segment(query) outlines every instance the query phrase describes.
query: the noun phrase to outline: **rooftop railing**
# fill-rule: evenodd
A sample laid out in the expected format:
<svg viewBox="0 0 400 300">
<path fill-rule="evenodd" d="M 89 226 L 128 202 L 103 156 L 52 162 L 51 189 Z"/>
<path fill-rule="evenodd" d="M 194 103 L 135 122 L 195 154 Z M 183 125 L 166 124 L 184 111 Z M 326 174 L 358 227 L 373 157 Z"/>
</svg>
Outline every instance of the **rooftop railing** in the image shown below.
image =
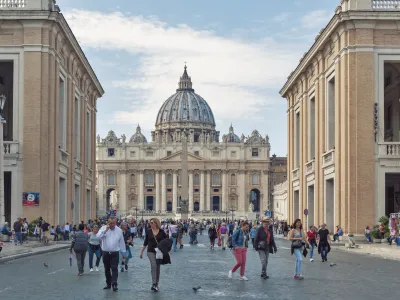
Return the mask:
<svg viewBox="0 0 400 300">
<path fill-rule="evenodd" d="M 59 11 L 59 9 L 57 5 L 55 0 L 0 0 L 0 10 L 42 10 Z"/>
<path fill-rule="evenodd" d="M 371 3 L 372 9 L 377 10 L 393 10 L 400 9 L 400 0 L 371 0 Z"/>
</svg>

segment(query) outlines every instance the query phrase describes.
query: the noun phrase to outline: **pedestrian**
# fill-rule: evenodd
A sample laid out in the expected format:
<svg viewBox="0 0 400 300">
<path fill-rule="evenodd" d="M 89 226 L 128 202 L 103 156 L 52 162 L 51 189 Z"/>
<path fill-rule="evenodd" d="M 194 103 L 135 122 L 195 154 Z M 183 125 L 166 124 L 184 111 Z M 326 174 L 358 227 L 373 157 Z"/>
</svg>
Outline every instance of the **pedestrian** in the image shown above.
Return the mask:
<svg viewBox="0 0 400 300">
<path fill-rule="evenodd" d="M 19 217 L 16 222 L 14 222 L 13 226 L 15 237 L 14 236 L 14 241 L 15 245 L 19 244 L 20 246 L 22 243 L 22 225 L 21 220 Z"/>
<path fill-rule="evenodd" d="M 147 230 L 142 248 L 141 249 L 140 256 L 141 260 L 143 257 L 143 253 L 147 246 L 147 255 L 150 262 L 151 267 L 152 285 L 151 289 L 155 292 L 159 291 L 160 267 L 160 262 L 156 258 L 156 248 L 158 252 L 158 244 L 163 240 L 168 238 L 167 234 L 161 229 L 161 225 L 160 220 L 156 218 L 152 218 L 150 221 L 150 229 Z"/>
<path fill-rule="evenodd" d="M 88 249 L 88 243 L 89 237 L 87 233 L 83 232 L 84 228 L 84 224 L 79 224 L 79 231 L 75 233 L 72 237 L 72 240 L 70 250 L 71 255 L 73 250 L 74 251 L 76 257 L 78 269 L 78 276 L 82 276 L 84 272 L 84 263 L 86 255 L 86 253 Z"/>
<path fill-rule="evenodd" d="M 127 272 L 128 270 L 128 263 L 129 261 L 132 257 L 130 246 L 131 245 L 133 245 L 132 240 L 132 238 L 130 232 L 128 228 L 127 223 L 123 222 L 122 224 L 121 222 L 121 229 L 123 233 L 126 251 L 125 262 L 122 257 L 124 253 L 120 253 L 120 260 L 121 264 L 120 269 L 121 272 L 124 272 L 124 268 Z"/>
<path fill-rule="evenodd" d="M 295 273 L 294 278 L 300 280 L 304 279 L 303 275 L 302 274 L 302 252 L 301 250 L 305 244 L 305 240 L 306 236 L 303 230 L 302 224 L 300 219 L 296 219 L 293 225 L 293 229 L 290 231 L 289 238 L 292 242 L 291 249 L 292 255 L 294 254 L 296 258 L 295 265 Z"/>
<path fill-rule="evenodd" d="M 250 233 L 250 235 L 252 243 L 253 249 L 256 249 L 255 240 L 255 239 L 257 232 L 257 226 L 255 225 L 251 228 Z"/>
<path fill-rule="evenodd" d="M 222 250 L 225 250 L 227 245 L 227 241 L 228 229 L 225 222 L 223 222 L 220 228 L 220 235 L 222 247 Z"/>
<path fill-rule="evenodd" d="M 176 224 L 175 221 L 172 220 L 168 228 L 169 229 L 168 233 L 171 240 L 172 240 L 173 250 L 175 252 L 177 251 L 177 247 L 178 229 Z"/>
<path fill-rule="evenodd" d="M 106 286 L 103 288 L 104 290 L 112 288 L 114 292 L 118 292 L 118 271 L 119 255 L 121 250 L 123 254 L 122 260 L 125 260 L 125 251 L 126 253 L 125 243 L 122 231 L 119 227 L 116 226 L 116 217 L 109 217 L 107 225 L 101 227 L 101 228 L 97 234 L 97 236 L 102 242 L 102 250 L 104 269 L 105 267 Z"/>
<path fill-rule="evenodd" d="M 180 247 L 179 249 L 183 249 L 183 245 L 182 240 L 184 232 L 183 224 L 180 222 L 177 227 L 177 243 L 179 243 Z"/>
<path fill-rule="evenodd" d="M 93 260 L 95 254 L 96 256 L 95 271 L 97 272 L 100 270 L 98 269 L 102 254 L 101 253 L 100 239 L 97 236 L 99 229 L 97 225 L 94 225 L 92 230 L 93 231 L 88 234 L 89 236 L 89 245 L 88 249 L 89 255 L 89 264 L 90 272 L 93 272 Z"/>
<path fill-rule="evenodd" d="M 255 249 L 258 251 L 261 263 L 261 278 L 268 279 L 269 277 L 267 274 L 267 269 L 269 254 L 273 254 L 277 252 L 277 248 L 275 242 L 273 232 L 273 228 L 270 224 L 270 217 L 264 217 L 262 221 L 262 226 L 258 228 L 254 239 Z"/>
<path fill-rule="evenodd" d="M 248 279 L 245 275 L 246 258 L 249 238 L 249 224 L 247 221 L 243 221 L 240 228 L 239 226 L 234 232 L 232 238 L 233 253 L 235 254 L 236 263 L 233 267 L 228 273 L 228 277 L 232 279 L 232 274 L 240 267 L 240 280 L 248 281 Z"/>
<path fill-rule="evenodd" d="M 209 228 L 208 233 L 209 238 L 210 242 L 210 249 L 214 249 L 215 244 L 215 240 L 217 236 L 217 231 L 214 224 L 212 223 Z"/>
<path fill-rule="evenodd" d="M 335 226 L 337 227 L 337 231 L 333 236 L 333 242 L 339 241 L 340 236 L 343 236 L 343 229 L 342 231 L 341 226 L 337 225 L 339 226 Z"/>
<path fill-rule="evenodd" d="M 324 222 L 321 226 L 321 228 L 318 232 L 318 253 L 320 253 L 321 254 L 322 262 L 327 262 L 327 256 L 330 251 L 331 243 L 329 232 L 330 231 L 326 228 L 326 224 Z"/>
<path fill-rule="evenodd" d="M 42 238 L 43 242 L 48 244 L 49 242 L 49 232 L 50 224 L 44 220 L 42 220 L 41 231 L 42 229 Z"/>
<path fill-rule="evenodd" d="M 307 236 L 308 242 L 310 246 L 310 262 L 311 262 L 315 261 L 313 259 L 314 246 L 315 248 L 317 245 L 316 241 L 317 233 L 315 227 L 315 226 L 311 225 L 313 226 L 309 226 L 309 231 L 307 232 Z"/>
</svg>

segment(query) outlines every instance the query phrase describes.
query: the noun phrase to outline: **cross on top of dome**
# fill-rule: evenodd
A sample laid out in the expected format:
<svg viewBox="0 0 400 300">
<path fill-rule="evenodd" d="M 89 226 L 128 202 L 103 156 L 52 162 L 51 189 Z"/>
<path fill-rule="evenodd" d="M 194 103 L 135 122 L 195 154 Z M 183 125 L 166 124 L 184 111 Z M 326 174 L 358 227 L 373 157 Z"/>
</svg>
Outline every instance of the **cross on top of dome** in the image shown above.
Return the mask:
<svg viewBox="0 0 400 300">
<path fill-rule="evenodd" d="M 179 85 L 179 89 L 178 87 L 177 91 L 183 91 L 185 90 L 194 92 L 194 90 L 192 87 L 191 77 L 188 75 L 187 70 L 186 62 L 185 61 L 184 71 L 183 75 L 180 78 Z"/>
</svg>

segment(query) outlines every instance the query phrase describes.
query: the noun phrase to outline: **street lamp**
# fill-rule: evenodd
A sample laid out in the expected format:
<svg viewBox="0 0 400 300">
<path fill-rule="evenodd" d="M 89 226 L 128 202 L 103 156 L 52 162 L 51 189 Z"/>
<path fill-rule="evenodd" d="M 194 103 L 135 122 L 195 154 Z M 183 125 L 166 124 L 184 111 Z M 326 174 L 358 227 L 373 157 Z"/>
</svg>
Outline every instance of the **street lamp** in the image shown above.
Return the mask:
<svg viewBox="0 0 400 300">
<path fill-rule="evenodd" d="M 134 211 L 135 209 L 135 220 L 137 223 L 137 215 L 138 209 L 135 205 Z"/>
<path fill-rule="evenodd" d="M 229 210 L 231 211 L 232 215 L 232 221 L 233 223 L 234 213 L 236 210 L 237 210 L 235 206 L 233 205 L 231 205 Z"/>
<path fill-rule="evenodd" d="M 1 96 L 0 94 L 0 159 L 0 211 L 0 224 L 4 224 L 5 222 L 5 214 L 4 187 L 4 172 L 3 168 L 4 162 L 4 156 L 3 135 L 3 126 L 6 122 L 4 118 L 3 117 L 3 109 L 6 101 L 6 97 L 3 93 Z"/>
</svg>

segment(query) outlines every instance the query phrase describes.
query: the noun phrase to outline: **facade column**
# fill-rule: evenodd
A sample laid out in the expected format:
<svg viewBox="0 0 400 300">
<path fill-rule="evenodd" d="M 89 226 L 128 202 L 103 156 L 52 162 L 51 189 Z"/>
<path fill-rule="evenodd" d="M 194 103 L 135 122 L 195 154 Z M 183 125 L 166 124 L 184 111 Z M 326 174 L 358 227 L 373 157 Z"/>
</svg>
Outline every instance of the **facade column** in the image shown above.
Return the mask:
<svg viewBox="0 0 400 300">
<path fill-rule="evenodd" d="M 193 196 L 193 171 L 189 171 L 189 212 L 190 214 L 193 210 L 194 203 L 192 202 L 194 201 Z"/>
<path fill-rule="evenodd" d="M 105 214 L 106 209 L 105 208 L 105 202 L 104 193 L 105 195 L 104 186 L 104 171 L 102 170 L 100 171 L 99 169 L 98 174 L 98 185 L 97 189 L 98 201 L 98 205 L 97 209 L 98 211 L 97 213 L 98 215 Z"/>
<path fill-rule="evenodd" d="M 206 174 L 207 178 L 206 187 L 206 206 L 205 206 L 207 211 L 211 210 L 210 209 L 211 195 L 211 176 L 210 171 L 207 171 Z"/>
<path fill-rule="evenodd" d="M 140 170 L 139 177 L 139 197 L 138 202 L 142 209 L 145 209 L 144 196 L 144 171 L 142 170 Z"/>
<path fill-rule="evenodd" d="M 246 212 L 245 208 L 246 206 L 245 204 L 247 199 L 246 194 L 246 172 L 243 170 L 242 169 L 239 173 L 239 198 L 238 205 L 239 207 L 237 208 L 239 212 L 244 213 Z"/>
<path fill-rule="evenodd" d="M 126 172 L 127 171 L 123 170 L 119 173 L 120 181 L 119 180 L 120 191 L 118 199 L 120 214 L 122 213 L 126 213 L 127 211 L 127 198 L 126 185 L 127 187 L 126 180 Z"/>
<path fill-rule="evenodd" d="M 267 170 L 262 170 L 261 173 L 260 180 L 261 178 L 262 187 L 262 191 L 263 197 L 260 202 L 260 213 L 264 212 L 268 209 L 271 210 L 275 210 L 275 208 L 270 206 L 270 199 L 271 195 L 269 193 L 270 189 L 269 188 L 269 175 Z"/>
<path fill-rule="evenodd" d="M 155 208 L 152 209 L 155 211 L 156 211 L 160 210 L 161 206 L 161 195 L 160 176 L 160 170 L 156 170 L 156 203 Z"/>
<path fill-rule="evenodd" d="M 177 205 L 178 191 L 178 175 L 176 170 L 174 170 L 173 173 L 173 211 L 176 211 L 177 209 L 178 203 Z"/>
<path fill-rule="evenodd" d="M 205 210 L 204 201 L 204 188 L 205 184 L 204 179 L 204 171 L 201 171 L 200 178 L 200 206 L 199 210 L 201 211 Z"/>
<path fill-rule="evenodd" d="M 166 211 L 166 176 L 165 171 L 162 171 L 161 184 L 161 211 L 164 212 Z"/>
<path fill-rule="evenodd" d="M 221 209 L 222 211 L 226 211 L 227 195 L 226 190 L 227 192 L 226 186 L 227 188 L 227 181 L 226 176 L 227 178 L 227 173 L 224 169 L 222 172 L 222 201 Z"/>
</svg>

